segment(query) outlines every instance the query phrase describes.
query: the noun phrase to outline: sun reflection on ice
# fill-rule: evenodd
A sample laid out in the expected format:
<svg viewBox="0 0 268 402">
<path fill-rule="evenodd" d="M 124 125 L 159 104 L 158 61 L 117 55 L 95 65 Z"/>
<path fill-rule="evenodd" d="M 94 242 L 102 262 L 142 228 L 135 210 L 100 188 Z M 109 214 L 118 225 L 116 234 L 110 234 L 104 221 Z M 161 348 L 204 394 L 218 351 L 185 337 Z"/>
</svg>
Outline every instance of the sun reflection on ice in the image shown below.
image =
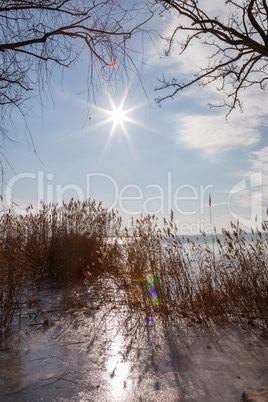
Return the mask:
<svg viewBox="0 0 268 402">
<path fill-rule="evenodd" d="M 120 338 L 115 342 L 111 345 L 109 352 L 108 352 L 110 356 L 107 361 L 106 367 L 109 374 L 109 378 L 108 382 L 109 392 L 114 400 L 123 396 L 126 391 L 126 379 L 128 378 L 130 371 L 130 363 L 123 361 L 122 349 L 124 348 L 124 341 L 121 335 Z"/>
</svg>

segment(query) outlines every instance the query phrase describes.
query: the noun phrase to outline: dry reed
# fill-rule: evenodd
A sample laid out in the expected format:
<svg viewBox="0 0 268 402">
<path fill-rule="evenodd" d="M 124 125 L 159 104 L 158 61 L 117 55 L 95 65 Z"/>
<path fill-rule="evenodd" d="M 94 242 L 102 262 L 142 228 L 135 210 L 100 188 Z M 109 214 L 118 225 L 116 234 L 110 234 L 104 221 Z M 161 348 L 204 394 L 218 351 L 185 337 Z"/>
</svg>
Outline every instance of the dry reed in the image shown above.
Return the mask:
<svg viewBox="0 0 268 402">
<path fill-rule="evenodd" d="M 98 287 L 98 294 L 102 303 L 113 302 L 115 306 L 122 303 L 139 317 L 157 315 L 163 317 L 184 318 L 207 325 L 217 321 L 232 320 L 240 320 L 267 328 L 268 324 L 267 310 L 268 300 L 268 245 L 266 233 L 267 225 L 263 224 L 264 232 L 256 231 L 249 235 L 233 224 L 232 233 L 223 229 L 221 237 L 215 234 L 213 248 L 209 247 L 209 242 L 205 233 L 201 234 L 203 241 L 195 242 L 176 235 L 177 231 L 172 216 L 170 221 L 164 220 L 164 225 L 161 229 L 156 216 L 147 216 L 133 221 L 130 228 L 123 228 L 121 219 L 115 211 L 109 211 L 93 201 L 78 202 L 72 200 L 66 205 L 42 204 L 39 213 L 33 214 L 30 207 L 24 216 L 15 214 L 12 210 L 2 215 L 0 229 L 0 326 L 3 330 L 9 328 L 16 312 L 27 305 L 27 284 L 35 282 L 41 278 L 53 283 L 56 281 L 64 286 L 73 285 L 82 281 Z"/>
</svg>

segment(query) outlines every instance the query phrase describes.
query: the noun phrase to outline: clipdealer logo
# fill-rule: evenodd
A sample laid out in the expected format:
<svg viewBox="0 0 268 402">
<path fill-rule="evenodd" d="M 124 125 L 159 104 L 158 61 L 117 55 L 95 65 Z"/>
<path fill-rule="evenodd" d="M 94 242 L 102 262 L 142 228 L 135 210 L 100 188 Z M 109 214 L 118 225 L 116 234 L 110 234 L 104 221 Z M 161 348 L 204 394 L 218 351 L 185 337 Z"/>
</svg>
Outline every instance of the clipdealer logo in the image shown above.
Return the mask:
<svg viewBox="0 0 268 402">
<path fill-rule="evenodd" d="M 27 172 L 13 176 L 6 185 L 3 196 L 6 207 L 10 208 L 13 203 L 13 196 L 16 192 L 18 185 L 32 186 L 37 197 L 37 208 L 33 211 L 39 212 L 42 200 L 45 204 L 56 203 L 61 206 L 68 191 L 74 193 L 76 198 L 83 201 L 89 198 L 94 199 L 100 190 L 109 198 L 108 205 L 109 210 L 118 208 L 121 212 L 129 216 L 144 214 L 169 214 L 172 209 L 180 216 L 189 217 L 197 215 L 205 217 L 208 197 L 213 185 L 201 185 L 197 187 L 190 184 L 183 184 L 178 187 L 173 186 L 171 170 L 167 172 L 167 179 L 163 186 L 156 183 L 149 184 L 142 188 L 136 184 L 128 184 L 120 188 L 118 182 L 110 175 L 103 173 L 87 173 L 85 189 L 74 183 L 63 185 L 54 183 L 54 174 L 38 171 L 37 173 Z M 227 200 L 228 211 L 232 218 L 248 229 L 256 228 L 256 216 L 259 223 L 262 221 L 263 197 L 263 171 L 257 171 L 235 184 L 228 193 Z M 246 217 L 241 213 L 243 204 L 247 206 L 248 216 Z M 26 209 L 18 207 L 15 212 L 24 213 Z M 138 209 L 133 209 L 134 204 Z"/>
<path fill-rule="evenodd" d="M 57 184 L 53 183 L 55 176 L 51 173 L 45 174 L 42 170 L 36 173 L 21 173 L 11 178 L 7 184 L 4 195 L 5 202 L 8 207 L 12 206 L 13 195 L 16 191 L 16 186 L 21 185 L 31 186 L 37 194 L 37 206 L 36 210 L 39 211 L 42 201 L 47 204 L 52 203 L 57 203 L 61 206 L 68 191 L 75 193 L 75 198 L 81 201 L 88 199 L 94 199 L 99 192 L 104 193 L 105 197 L 109 200 L 108 210 L 114 209 L 118 208 L 121 212 L 127 215 L 132 216 L 143 214 L 169 214 L 171 210 L 182 216 L 204 215 L 208 197 L 208 193 L 213 186 L 212 184 L 195 186 L 191 184 L 183 184 L 177 187 L 173 186 L 171 170 L 167 172 L 166 182 L 162 185 L 156 183 L 152 183 L 142 187 L 136 184 L 130 183 L 121 188 L 115 178 L 110 175 L 103 173 L 87 173 L 85 190 L 79 185 L 72 183 L 65 185 Z M 18 207 L 17 212 L 24 213 L 23 209 Z"/>
<path fill-rule="evenodd" d="M 255 229 L 257 221 L 262 222 L 263 218 L 262 214 L 263 208 L 263 172 L 259 170 L 258 172 L 251 174 L 247 179 L 245 178 L 236 183 L 228 193 L 228 208 L 229 212 L 233 218 L 248 229 Z M 234 201 L 235 197 L 243 197 L 250 209 L 250 213 L 248 218 L 246 218 L 234 210 Z"/>
</svg>

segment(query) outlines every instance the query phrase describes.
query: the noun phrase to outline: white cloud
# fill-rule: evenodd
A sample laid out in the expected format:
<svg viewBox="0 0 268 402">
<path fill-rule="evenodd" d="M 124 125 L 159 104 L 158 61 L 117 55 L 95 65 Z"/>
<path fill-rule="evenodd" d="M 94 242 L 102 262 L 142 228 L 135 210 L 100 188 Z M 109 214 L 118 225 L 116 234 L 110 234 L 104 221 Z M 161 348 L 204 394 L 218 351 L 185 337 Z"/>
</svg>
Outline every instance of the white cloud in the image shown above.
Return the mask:
<svg viewBox="0 0 268 402">
<path fill-rule="evenodd" d="M 244 112 L 241 114 L 239 110 L 234 110 L 229 116 L 227 122 L 225 116 L 228 110 L 223 109 L 221 114 L 212 114 L 208 108 L 208 114 L 196 115 L 189 114 L 188 116 L 184 116 L 180 121 L 180 126 L 178 127 L 177 142 L 179 143 L 183 142 L 190 147 L 204 150 L 205 155 L 207 154 L 220 153 L 239 148 L 243 148 L 255 145 L 261 140 L 260 128 L 268 126 L 267 103 L 266 101 L 267 93 L 256 88 L 249 88 L 245 91 L 243 100 Z M 186 96 L 202 100 L 209 97 L 215 101 L 222 94 L 213 87 L 204 87 L 201 92 L 200 88 L 192 88 L 190 92 L 186 92 Z M 255 159 L 259 160 L 263 154 L 252 154 L 251 160 Z M 262 159 L 265 160 L 265 155 Z"/>
<path fill-rule="evenodd" d="M 268 175 L 268 146 L 265 147 L 257 151 L 251 152 L 250 157 L 251 162 L 254 170 L 262 170 L 263 172 L 263 174 Z"/>
<path fill-rule="evenodd" d="M 186 51 L 181 54 L 181 45 L 185 40 L 187 36 L 186 31 L 178 31 L 176 34 L 172 49 L 169 56 L 164 56 L 165 52 L 168 48 L 168 44 L 162 38 L 170 38 L 179 24 L 186 24 L 187 20 L 183 15 L 178 18 L 177 12 L 172 11 L 171 14 L 166 14 L 163 18 L 159 20 L 159 27 L 161 30 L 161 38 L 156 39 L 153 46 L 152 45 L 147 48 L 147 59 L 148 65 L 152 66 L 156 65 L 163 68 L 167 77 L 175 76 L 177 79 L 179 74 L 192 75 L 198 72 L 201 66 L 207 66 L 207 59 L 212 52 L 211 48 L 200 44 L 199 40 L 194 40 L 188 47 Z"/>
<path fill-rule="evenodd" d="M 260 133 L 256 130 L 254 121 L 235 118 L 231 123 L 226 123 L 224 114 L 219 115 L 191 115 L 183 117 L 178 142 L 183 142 L 190 147 L 197 148 L 204 150 L 206 154 L 219 153 L 240 147 L 246 147 L 257 143 L 260 139 Z"/>
<path fill-rule="evenodd" d="M 257 87 L 250 87 L 240 93 L 243 104 L 243 114 L 238 110 L 234 110 L 229 117 L 227 124 L 225 118 L 228 108 L 219 109 L 215 109 L 215 112 L 221 110 L 221 113 L 212 114 L 208 107 L 207 113 L 194 115 L 189 105 L 189 115 L 184 117 L 176 116 L 179 125 L 177 129 L 176 142 L 179 143 L 183 142 L 190 147 L 200 149 L 204 151 L 204 155 L 221 153 L 235 149 L 249 147 L 257 144 L 261 141 L 260 126 L 268 126 L 267 105 L 267 93 L 261 90 Z M 174 42 L 172 54 L 167 58 L 162 59 L 161 64 L 156 60 L 159 59 L 159 55 L 150 56 L 150 64 L 155 64 L 162 65 L 166 74 L 166 78 L 170 78 L 174 77 L 182 81 L 187 80 L 187 75 L 193 76 L 201 67 L 207 65 L 207 58 L 213 49 L 208 46 L 203 46 L 197 42 L 190 46 L 184 54 L 179 55 L 180 49 L 179 44 Z M 218 90 L 219 82 L 216 81 L 204 87 L 196 86 L 190 87 L 182 92 L 181 96 L 194 99 L 196 106 L 197 99 L 201 106 L 206 103 L 221 104 L 226 97 L 223 92 Z M 221 21 L 226 19 L 232 7 L 230 5 L 226 6 L 223 0 L 220 2 L 211 2 L 211 0 L 202 0 L 202 8 L 210 13 L 214 16 L 218 16 Z M 162 20 L 163 36 L 170 36 L 179 23 L 183 23 L 183 16 L 178 17 L 178 13 L 173 10 L 170 15 L 166 13 Z M 186 31 L 179 31 L 176 38 L 179 42 L 186 35 Z M 161 96 L 167 96 L 167 91 L 163 90 L 156 94 Z M 159 46 L 163 47 L 163 42 L 159 41 Z M 182 99 L 178 94 L 176 97 Z"/>
<path fill-rule="evenodd" d="M 169 57 L 163 57 L 161 61 L 159 59 L 168 48 L 160 37 L 154 41 L 154 46 L 149 45 L 148 63 L 154 65 L 156 62 L 159 66 L 162 64 L 168 76 L 173 76 L 178 77 L 178 74 L 192 75 L 198 72 L 202 66 L 205 67 L 208 63 L 208 59 L 217 49 L 212 46 L 202 45 L 199 39 L 194 39 L 187 48 L 186 51 L 181 54 L 181 44 L 184 43 L 190 33 L 189 31 L 181 30 L 177 30 Z M 158 27 L 160 30 L 162 38 L 171 38 L 173 34 L 179 25 L 189 26 L 192 22 L 188 18 L 172 8 L 169 13 L 167 11 L 158 21 Z M 228 23 L 228 17 L 231 11 L 237 11 L 237 8 L 230 4 L 226 5 L 224 0 L 218 1 L 202 0 L 202 5 L 199 6 L 212 18 L 217 18 L 224 23 Z"/>
</svg>

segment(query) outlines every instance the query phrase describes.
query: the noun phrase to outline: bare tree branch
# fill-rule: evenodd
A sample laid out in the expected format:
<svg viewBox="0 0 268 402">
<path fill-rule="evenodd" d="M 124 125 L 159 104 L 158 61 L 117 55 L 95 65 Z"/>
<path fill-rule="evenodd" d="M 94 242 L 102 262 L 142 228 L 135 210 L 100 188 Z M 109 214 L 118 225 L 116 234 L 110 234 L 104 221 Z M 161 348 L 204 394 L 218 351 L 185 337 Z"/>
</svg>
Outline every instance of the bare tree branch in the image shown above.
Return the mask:
<svg viewBox="0 0 268 402">
<path fill-rule="evenodd" d="M 153 14 L 145 4 L 139 1 L 133 2 L 129 8 L 125 9 L 122 1 L 118 0 L 0 0 L 0 134 L 5 137 L 5 126 L 15 105 L 25 117 L 30 107 L 29 100 L 35 97 L 41 98 L 43 90 L 49 87 L 49 82 L 54 66 L 68 67 L 77 60 L 82 52 L 88 51 L 88 60 L 90 75 L 88 84 L 90 89 L 94 92 L 94 86 L 98 86 L 98 77 L 102 79 L 108 79 L 117 72 L 112 70 L 111 63 L 116 61 L 119 76 L 126 75 L 128 67 L 133 65 L 132 54 L 126 44 L 135 34 L 147 32 L 144 25 L 152 18 Z"/>
<path fill-rule="evenodd" d="M 158 103 L 168 98 L 172 98 L 180 91 L 196 83 L 207 85 L 215 80 L 221 82 L 219 90 L 226 96 L 221 105 L 212 105 L 218 107 L 227 106 L 230 112 L 238 106 L 242 111 L 242 103 L 239 96 L 241 89 L 258 84 L 263 90 L 267 79 L 266 74 L 268 63 L 268 8 L 266 0 L 246 0 L 242 3 L 238 0 L 225 0 L 225 6 L 230 8 L 227 22 L 203 10 L 199 4 L 198 0 L 160 0 L 156 2 L 163 7 L 162 12 L 177 11 L 179 24 L 174 30 L 172 36 L 166 39 L 168 46 L 166 53 L 167 57 L 174 50 L 176 36 L 183 31 L 187 32 L 184 42 L 180 43 L 181 49 L 180 54 L 187 51 L 191 42 L 198 39 L 201 44 L 214 50 L 208 59 L 207 66 L 199 69 L 195 76 L 185 83 L 173 78 L 168 80 L 164 78 L 160 81 L 162 85 L 155 90 L 172 90 L 167 94 L 156 99 Z M 183 24 L 179 21 L 183 18 Z"/>
</svg>

